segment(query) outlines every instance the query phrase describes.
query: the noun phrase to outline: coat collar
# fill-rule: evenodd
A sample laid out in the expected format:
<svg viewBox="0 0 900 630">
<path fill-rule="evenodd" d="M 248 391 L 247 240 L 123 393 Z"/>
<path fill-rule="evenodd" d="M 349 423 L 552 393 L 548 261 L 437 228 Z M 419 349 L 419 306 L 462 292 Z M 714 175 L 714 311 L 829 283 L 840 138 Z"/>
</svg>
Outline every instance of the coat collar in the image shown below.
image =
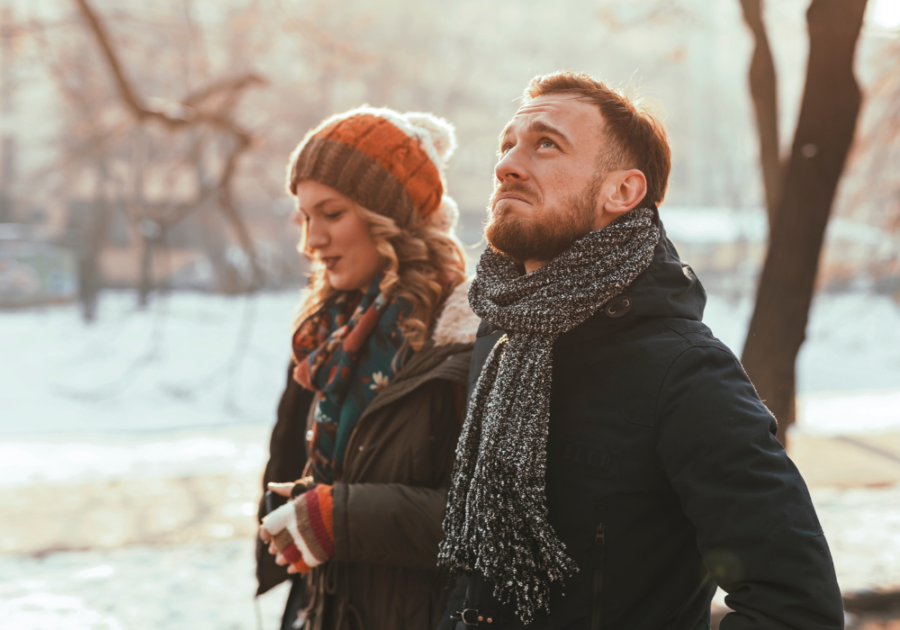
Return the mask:
<svg viewBox="0 0 900 630">
<path fill-rule="evenodd" d="M 706 302 L 706 293 L 700 281 L 689 266 L 682 262 L 673 243 L 668 239 L 662 222 L 657 218 L 660 235 L 650 266 L 636 278 L 634 282 L 619 295 L 611 299 L 604 308 L 600 309 L 578 326 L 558 337 L 557 344 L 569 345 L 629 328 L 639 322 L 650 318 L 675 318 L 701 321 Z M 627 300 L 627 312 L 617 312 L 615 308 Z"/>
</svg>

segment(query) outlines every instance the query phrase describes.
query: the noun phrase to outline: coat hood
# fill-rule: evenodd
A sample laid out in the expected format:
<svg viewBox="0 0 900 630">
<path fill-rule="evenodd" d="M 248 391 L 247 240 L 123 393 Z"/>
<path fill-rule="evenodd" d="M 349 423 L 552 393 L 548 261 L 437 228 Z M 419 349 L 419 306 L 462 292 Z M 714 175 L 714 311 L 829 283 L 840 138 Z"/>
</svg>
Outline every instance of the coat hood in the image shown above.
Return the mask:
<svg viewBox="0 0 900 630">
<path fill-rule="evenodd" d="M 432 337 L 435 346 L 441 346 L 458 343 L 467 344 L 474 343 L 480 320 L 468 304 L 468 290 L 474 276 L 470 276 L 457 286 L 446 299 L 436 323 Z"/>
<path fill-rule="evenodd" d="M 706 302 L 706 292 L 690 266 L 682 262 L 674 245 L 668 238 L 658 212 L 654 207 L 660 235 L 650 266 L 636 278 L 634 282 L 618 296 L 611 299 L 606 305 L 577 327 L 559 336 L 558 343 L 567 345 L 628 328 L 645 318 L 676 318 L 701 321 Z"/>
</svg>

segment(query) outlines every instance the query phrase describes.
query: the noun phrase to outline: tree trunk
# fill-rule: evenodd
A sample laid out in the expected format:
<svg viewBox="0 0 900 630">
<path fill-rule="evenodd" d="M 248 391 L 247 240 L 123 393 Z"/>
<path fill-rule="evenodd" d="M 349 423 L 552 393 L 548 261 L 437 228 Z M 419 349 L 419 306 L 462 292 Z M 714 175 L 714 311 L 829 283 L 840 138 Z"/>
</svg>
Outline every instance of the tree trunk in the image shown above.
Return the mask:
<svg viewBox="0 0 900 630">
<path fill-rule="evenodd" d="M 87 323 L 93 323 L 96 318 L 98 296 L 103 287 L 103 275 L 100 266 L 100 259 L 107 240 L 112 217 L 112 209 L 107 197 L 106 187 L 108 174 L 105 161 L 101 158 L 97 165 L 97 183 L 94 204 L 85 222 L 82 247 L 78 263 L 78 290 L 83 320 Z"/>
<path fill-rule="evenodd" d="M 806 83 L 790 159 L 785 173 L 783 189 L 771 231 L 768 252 L 760 279 L 755 307 L 743 353 L 742 361 L 760 396 L 779 421 L 778 438 L 786 443 L 786 430 L 795 419 L 795 360 L 804 339 L 823 240 L 837 186 L 852 142 L 862 96 L 853 73 L 854 54 L 867 0 L 813 0 L 807 12 L 810 47 Z"/>
<path fill-rule="evenodd" d="M 142 309 L 147 307 L 149 303 L 149 297 L 154 288 L 153 268 L 154 248 L 154 240 L 151 236 L 144 234 L 141 239 L 141 247 L 138 286 L 138 306 Z"/>
<path fill-rule="evenodd" d="M 779 198 L 781 167 L 779 152 L 779 143 L 776 72 L 764 22 L 762 0 L 741 0 L 744 18 L 753 35 L 755 44 L 749 72 L 749 86 L 754 108 L 759 140 L 761 169 L 763 175 L 766 204 L 770 229 L 774 222 L 774 218 Z"/>
</svg>

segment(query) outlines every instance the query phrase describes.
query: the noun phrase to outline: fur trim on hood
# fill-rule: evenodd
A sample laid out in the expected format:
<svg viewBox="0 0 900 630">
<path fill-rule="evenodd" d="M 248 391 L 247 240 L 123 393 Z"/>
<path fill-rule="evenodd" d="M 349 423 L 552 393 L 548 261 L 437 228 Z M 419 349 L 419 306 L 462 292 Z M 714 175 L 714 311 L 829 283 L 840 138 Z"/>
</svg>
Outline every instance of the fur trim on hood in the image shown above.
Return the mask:
<svg viewBox="0 0 900 630">
<path fill-rule="evenodd" d="M 471 275 L 458 285 L 454 289 L 447 298 L 434 329 L 433 338 L 436 347 L 456 343 L 474 343 L 480 319 L 470 308 L 468 298 L 468 289 L 473 278 Z"/>
</svg>

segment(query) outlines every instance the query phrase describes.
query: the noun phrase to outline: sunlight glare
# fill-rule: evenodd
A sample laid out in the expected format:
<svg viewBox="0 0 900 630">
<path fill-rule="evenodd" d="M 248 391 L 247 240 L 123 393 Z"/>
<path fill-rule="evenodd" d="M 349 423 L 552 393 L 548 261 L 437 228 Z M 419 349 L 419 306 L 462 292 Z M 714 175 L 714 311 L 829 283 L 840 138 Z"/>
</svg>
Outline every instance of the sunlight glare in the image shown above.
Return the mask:
<svg viewBox="0 0 900 630">
<path fill-rule="evenodd" d="M 871 11 L 871 19 L 874 24 L 882 28 L 889 29 L 895 29 L 900 27 L 900 0 L 876 0 Z"/>
</svg>

